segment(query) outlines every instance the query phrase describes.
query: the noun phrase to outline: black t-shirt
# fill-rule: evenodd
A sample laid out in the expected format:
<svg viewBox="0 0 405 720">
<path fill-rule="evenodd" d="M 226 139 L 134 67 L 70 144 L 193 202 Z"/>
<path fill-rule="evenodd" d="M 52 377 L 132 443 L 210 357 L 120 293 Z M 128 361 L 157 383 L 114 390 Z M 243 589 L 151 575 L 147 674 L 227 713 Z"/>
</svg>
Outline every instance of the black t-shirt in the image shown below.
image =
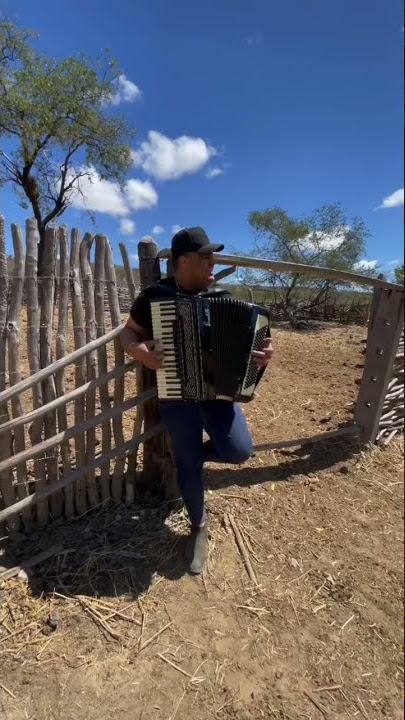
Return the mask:
<svg viewBox="0 0 405 720">
<path fill-rule="evenodd" d="M 130 314 L 135 323 L 136 323 L 146 331 L 146 339 L 152 339 L 153 335 L 150 301 L 154 299 L 182 295 L 193 296 L 198 295 L 201 291 L 188 291 L 177 287 L 174 277 L 170 277 L 159 281 L 148 286 L 137 296 L 130 310 Z M 207 296 L 216 296 L 232 297 L 228 291 L 217 288 L 212 288 L 200 294 Z"/>
</svg>

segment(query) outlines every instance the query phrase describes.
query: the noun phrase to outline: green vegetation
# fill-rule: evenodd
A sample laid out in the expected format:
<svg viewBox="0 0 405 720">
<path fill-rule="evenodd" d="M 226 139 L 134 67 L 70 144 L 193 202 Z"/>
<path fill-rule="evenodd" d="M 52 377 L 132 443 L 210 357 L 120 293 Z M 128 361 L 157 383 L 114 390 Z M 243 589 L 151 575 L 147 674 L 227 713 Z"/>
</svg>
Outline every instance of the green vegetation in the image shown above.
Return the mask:
<svg viewBox="0 0 405 720">
<path fill-rule="evenodd" d="M 0 135 L 3 139 L 0 154 L 0 181 L 12 184 L 24 209 L 31 208 L 39 228 L 39 269 L 40 273 L 46 226 L 61 216 L 72 201 L 72 190 L 81 178 L 90 177 L 95 170 L 103 179 L 113 179 L 121 184 L 131 163 L 131 153 L 128 141 L 134 133 L 122 117 L 111 115 L 111 100 L 117 92 L 117 84 L 120 73 L 117 63 L 106 54 L 93 65 L 86 56 L 70 57 L 60 61 L 48 58 L 34 51 L 30 43 L 34 35 L 29 31 L 20 29 L 12 23 L 2 21 L 0 25 Z"/>
<path fill-rule="evenodd" d="M 254 232 L 255 243 L 248 255 L 256 257 L 312 266 L 321 266 L 343 271 L 370 274 L 369 269 L 362 265 L 369 233 L 363 219 L 355 217 L 349 220 L 338 203 L 317 208 L 311 215 L 300 218 L 293 218 L 283 209 L 276 207 L 260 211 L 254 211 L 249 214 L 249 222 Z M 338 293 L 354 293 L 354 297 L 368 298 L 369 293 L 357 293 L 343 284 L 338 284 L 315 276 L 311 277 L 305 275 L 246 269 L 241 272 L 242 284 L 250 287 L 267 288 L 273 302 L 283 307 L 285 319 L 294 324 L 297 314 L 306 312 L 332 299 Z M 372 275 L 377 273 L 373 268 Z"/>
<path fill-rule="evenodd" d="M 404 264 L 400 265 L 401 266 L 396 267 L 394 271 L 395 273 L 396 282 L 401 285 L 404 286 Z"/>
</svg>

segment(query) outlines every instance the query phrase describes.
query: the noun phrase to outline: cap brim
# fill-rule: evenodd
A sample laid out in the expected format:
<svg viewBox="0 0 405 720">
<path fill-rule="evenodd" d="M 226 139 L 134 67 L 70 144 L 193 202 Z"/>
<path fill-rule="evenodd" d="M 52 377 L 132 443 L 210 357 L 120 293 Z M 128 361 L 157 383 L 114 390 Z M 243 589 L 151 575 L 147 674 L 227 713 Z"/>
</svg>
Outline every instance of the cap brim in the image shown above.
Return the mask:
<svg viewBox="0 0 405 720">
<path fill-rule="evenodd" d="M 197 254 L 208 254 L 213 253 L 220 252 L 224 249 L 224 245 L 222 244 L 209 244 L 202 247 L 197 250 Z"/>
</svg>

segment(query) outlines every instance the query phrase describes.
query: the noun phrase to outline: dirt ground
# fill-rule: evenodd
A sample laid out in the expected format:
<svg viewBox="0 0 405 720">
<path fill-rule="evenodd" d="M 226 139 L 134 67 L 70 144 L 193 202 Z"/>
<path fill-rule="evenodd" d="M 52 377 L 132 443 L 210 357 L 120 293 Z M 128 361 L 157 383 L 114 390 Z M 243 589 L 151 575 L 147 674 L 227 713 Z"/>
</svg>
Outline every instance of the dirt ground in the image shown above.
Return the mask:
<svg viewBox="0 0 405 720">
<path fill-rule="evenodd" d="M 6 720 L 193 720 L 332 719 L 398 720 L 403 717 L 403 441 L 394 441 L 389 447 L 360 452 L 354 440 L 340 439 L 282 451 L 259 451 L 242 467 L 207 465 L 207 491 L 211 537 L 209 563 L 202 577 L 189 577 L 184 561 L 184 541 L 188 523 L 183 511 L 171 512 L 167 505 L 157 505 L 149 498 L 140 498 L 134 506 L 101 506 L 76 520 L 55 525 L 28 538 L 23 533 L 4 549 L 0 564 L 11 565 L 46 548 L 61 546 L 56 555 L 37 566 L 30 575 L 1 582 L 1 710 Z M 321 433 L 347 422 L 357 393 L 365 328 L 332 328 L 320 333 L 302 334 L 280 329 L 273 332 L 278 354 L 246 412 L 256 444 Z M 249 578 L 229 517 L 241 533 L 256 580 Z"/>
</svg>

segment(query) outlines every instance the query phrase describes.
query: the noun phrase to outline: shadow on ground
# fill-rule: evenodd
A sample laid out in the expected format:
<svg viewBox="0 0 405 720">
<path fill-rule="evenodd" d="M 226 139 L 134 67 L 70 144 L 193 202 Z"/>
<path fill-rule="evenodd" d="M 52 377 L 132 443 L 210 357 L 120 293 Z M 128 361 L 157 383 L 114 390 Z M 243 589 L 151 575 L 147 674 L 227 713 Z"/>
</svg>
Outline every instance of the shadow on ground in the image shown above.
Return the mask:
<svg viewBox="0 0 405 720">
<path fill-rule="evenodd" d="M 109 597 L 126 596 L 132 600 L 147 591 L 157 574 L 174 581 L 186 574 L 185 546 L 188 524 L 184 512 L 173 512 L 173 505 L 145 496 L 130 508 L 110 502 L 103 504 L 80 518 L 52 525 L 29 535 L 16 533 L 1 558 L 1 564 L 8 568 L 18 565 L 24 566 L 24 561 L 47 549 L 60 547 L 55 555 L 36 565 L 29 580 L 31 591 L 35 596 L 51 594 L 56 591 L 64 595 L 79 595 Z M 343 472 L 351 472 L 345 464 L 359 452 L 358 444 L 352 438 L 316 443 L 293 450 L 278 451 L 276 456 L 261 455 L 264 465 L 258 465 L 255 457 L 245 465 L 237 467 L 208 467 L 206 486 L 214 491 L 233 486 L 247 487 L 267 482 L 289 482 L 298 476 L 314 474 L 338 465 Z M 210 502 L 216 502 L 213 494 Z"/>
<path fill-rule="evenodd" d="M 78 595 L 110 597 L 125 596 L 132 600 L 148 590 L 156 574 L 162 575 L 171 580 L 177 580 L 187 572 L 185 557 L 185 538 L 187 523 L 182 512 L 172 513 L 168 503 L 154 505 L 145 501 L 129 508 L 112 503 L 104 504 L 78 519 L 57 523 L 29 535 L 15 534 L 1 558 L 1 564 L 8 568 L 18 565 L 24 566 L 24 561 L 47 549 L 59 548 L 54 556 L 35 566 L 33 574 L 29 573 L 30 590 L 34 595 L 51 594 L 55 591 L 65 595 Z"/>
<path fill-rule="evenodd" d="M 359 445 L 357 440 L 352 437 L 346 437 L 304 445 L 293 450 L 278 450 L 276 456 L 278 462 L 266 463 L 266 455 L 261 453 L 256 454 L 263 460 L 263 465 L 247 465 L 234 468 L 216 466 L 209 469 L 207 481 L 208 487 L 213 490 L 223 489 L 233 485 L 246 487 L 267 482 L 283 482 L 292 481 L 298 476 L 315 474 L 333 467 L 339 466 L 343 472 L 351 472 L 344 464 L 352 460 L 359 452 Z"/>
</svg>

